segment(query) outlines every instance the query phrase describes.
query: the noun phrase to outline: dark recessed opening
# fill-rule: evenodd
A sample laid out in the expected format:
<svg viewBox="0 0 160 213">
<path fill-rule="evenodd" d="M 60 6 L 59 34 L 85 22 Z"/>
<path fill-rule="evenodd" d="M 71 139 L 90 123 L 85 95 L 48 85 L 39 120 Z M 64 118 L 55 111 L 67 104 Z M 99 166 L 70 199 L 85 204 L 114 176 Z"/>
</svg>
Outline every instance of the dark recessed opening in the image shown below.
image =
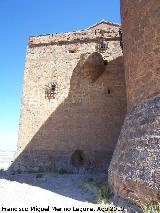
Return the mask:
<svg viewBox="0 0 160 213">
<path fill-rule="evenodd" d="M 108 62 L 107 60 L 104 60 L 104 64 L 105 66 L 109 63 Z"/>
<path fill-rule="evenodd" d="M 109 95 L 110 93 L 111 95 L 111 90 L 110 89 L 107 90 Z"/>
<path fill-rule="evenodd" d="M 68 49 L 69 53 L 76 53 L 78 51 L 75 49 L 69 49 L 69 51 Z"/>
<path fill-rule="evenodd" d="M 106 49 L 106 45 L 105 44 L 101 44 L 100 47 L 102 49 Z"/>
<path fill-rule="evenodd" d="M 55 92 L 56 86 L 53 82 L 51 86 L 51 91 L 54 92 Z"/>
<path fill-rule="evenodd" d="M 71 164 L 76 167 L 83 166 L 84 162 L 84 154 L 82 150 L 78 150 L 78 149 L 72 154 L 71 159 Z"/>
</svg>

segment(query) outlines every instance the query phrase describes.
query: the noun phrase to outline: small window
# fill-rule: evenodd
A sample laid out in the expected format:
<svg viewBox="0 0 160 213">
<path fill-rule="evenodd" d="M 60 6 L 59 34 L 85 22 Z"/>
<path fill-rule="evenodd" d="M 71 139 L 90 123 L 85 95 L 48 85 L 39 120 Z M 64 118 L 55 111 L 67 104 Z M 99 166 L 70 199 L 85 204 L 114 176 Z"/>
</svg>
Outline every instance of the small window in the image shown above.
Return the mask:
<svg viewBox="0 0 160 213">
<path fill-rule="evenodd" d="M 55 95 L 56 85 L 55 83 L 50 83 L 52 84 L 47 85 L 45 89 L 45 99 L 48 99 L 50 102 L 50 99 L 54 99 Z"/>
<path fill-rule="evenodd" d="M 103 61 L 105 66 L 108 65 L 108 61 L 106 60 Z"/>
<path fill-rule="evenodd" d="M 71 159 L 71 164 L 76 167 L 83 166 L 84 164 L 84 154 L 82 150 L 76 149 L 78 150 L 74 150 L 76 151 L 72 154 Z"/>
<path fill-rule="evenodd" d="M 106 47 L 106 46 L 103 42 L 101 45 L 100 43 L 100 48 L 103 49 L 107 48 Z"/>
<path fill-rule="evenodd" d="M 68 53 L 76 53 L 77 51 L 77 49 L 75 48 L 67 50 L 70 52 Z"/>
<path fill-rule="evenodd" d="M 111 90 L 109 89 L 107 90 L 108 94 L 111 94 Z"/>
<path fill-rule="evenodd" d="M 97 43 L 97 47 L 96 48 L 98 52 L 105 52 L 106 51 L 108 47 L 108 43 L 106 42 L 104 38 L 100 38 Z"/>
<path fill-rule="evenodd" d="M 113 91 L 112 90 L 111 88 L 106 88 L 104 92 L 104 94 L 106 97 L 111 96 L 112 96 Z"/>
</svg>

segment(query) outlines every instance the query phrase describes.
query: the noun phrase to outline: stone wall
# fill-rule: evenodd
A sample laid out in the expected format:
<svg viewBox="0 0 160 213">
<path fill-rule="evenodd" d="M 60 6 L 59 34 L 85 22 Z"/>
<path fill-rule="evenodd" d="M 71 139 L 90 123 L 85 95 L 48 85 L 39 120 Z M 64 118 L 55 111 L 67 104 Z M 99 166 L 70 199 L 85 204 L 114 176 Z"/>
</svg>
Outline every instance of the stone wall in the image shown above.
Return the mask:
<svg viewBox="0 0 160 213">
<path fill-rule="evenodd" d="M 121 14 L 123 35 L 124 51 L 123 50 L 124 55 L 125 73 L 127 92 L 127 100 L 128 108 L 136 104 L 150 96 L 160 90 L 160 65 L 159 61 L 160 57 L 160 35 L 159 37 L 160 27 L 159 21 L 160 13 L 160 0 L 138 0 L 134 1 L 126 0 L 121 0 Z"/>
<path fill-rule="evenodd" d="M 70 32 L 53 34 L 44 35 L 36 36 L 31 36 L 29 39 L 29 47 L 40 46 L 46 46 L 55 44 L 60 45 L 76 44 L 79 43 L 79 44 L 84 43 L 89 43 L 95 41 L 96 43 L 97 39 L 97 38 L 101 37 L 103 32 L 103 34 L 105 39 L 108 40 L 119 40 L 119 25 L 108 22 L 102 21 L 101 23 L 97 23 L 97 24 L 90 27 L 86 30 L 78 31 L 74 32 Z"/>
<path fill-rule="evenodd" d="M 160 1 L 156 0 L 138 0 L 134 1 L 126 0 L 121 0 L 122 27 L 123 33 L 123 45 L 124 59 L 126 83 L 127 95 L 128 110 L 121 132 L 109 169 L 109 182 L 112 189 L 116 195 L 129 199 L 140 206 L 143 207 L 149 204 L 153 201 L 160 202 L 159 190 L 160 182 L 160 158 L 160 105 L 160 63 L 159 65 L 160 57 L 159 37 L 160 27 L 159 23 L 160 11 Z"/>
<path fill-rule="evenodd" d="M 160 181 L 160 140 L 160 116 L 156 116 L 160 114 L 160 95 L 157 95 L 138 104 L 134 107 L 128 111 L 121 132 L 109 169 L 109 182 L 115 194 L 128 199 L 136 203 L 140 206 L 143 207 L 147 205 L 153 201 L 160 201 L 159 191 Z"/>
<path fill-rule="evenodd" d="M 123 63 L 122 53 L 118 38 L 119 25 L 103 24 L 94 26 L 85 31 L 70 33 L 32 37 L 29 40 L 29 45 L 27 51 L 24 79 L 22 104 L 19 133 L 17 157 L 12 167 L 24 170 L 40 169 L 63 168 L 73 170 L 78 158 L 79 160 L 79 165 L 82 169 L 99 170 L 106 170 L 106 165 L 108 165 L 110 160 L 119 135 L 126 111 L 126 104 L 125 85 Z M 101 54 L 104 60 L 104 72 L 100 74 L 94 82 L 90 82 L 81 72 L 81 57 L 84 53 L 90 55 L 96 51 L 97 41 L 100 36 L 100 31 L 103 27 L 107 49 Z M 56 84 L 55 95 L 54 99 L 49 100 L 45 98 L 45 88 L 50 82 Z M 75 153 L 79 153 L 76 157 Z"/>
</svg>

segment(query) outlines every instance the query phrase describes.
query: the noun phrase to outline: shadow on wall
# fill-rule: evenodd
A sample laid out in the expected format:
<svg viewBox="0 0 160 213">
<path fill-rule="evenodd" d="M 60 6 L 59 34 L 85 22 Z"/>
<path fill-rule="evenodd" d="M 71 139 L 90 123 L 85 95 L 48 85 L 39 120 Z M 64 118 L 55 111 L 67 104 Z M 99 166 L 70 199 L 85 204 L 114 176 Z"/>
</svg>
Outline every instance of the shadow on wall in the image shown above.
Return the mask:
<svg viewBox="0 0 160 213">
<path fill-rule="evenodd" d="M 119 57 L 108 63 L 104 72 L 94 83 L 89 83 L 87 79 L 84 78 L 80 71 L 80 62 L 78 63 L 73 72 L 70 82 L 70 88 L 69 95 L 61 105 L 52 113 L 26 146 L 23 151 L 19 154 L 10 167 L 8 171 L 17 170 L 30 172 L 33 171 L 52 171 L 58 168 L 64 169 L 70 172 L 77 173 L 89 173 L 106 172 L 115 146 L 119 135 L 126 111 L 125 86 L 124 80 L 123 57 Z M 121 90 L 117 89 L 117 91 L 113 92 L 108 87 L 112 86 L 113 78 L 120 78 L 123 84 Z M 111 75 L 108 69 L 112 70 Z M 113 68 L 117 66 L 117 70 Z M 109 75 L 111 76 L 109 80 Z"/>
</svg>

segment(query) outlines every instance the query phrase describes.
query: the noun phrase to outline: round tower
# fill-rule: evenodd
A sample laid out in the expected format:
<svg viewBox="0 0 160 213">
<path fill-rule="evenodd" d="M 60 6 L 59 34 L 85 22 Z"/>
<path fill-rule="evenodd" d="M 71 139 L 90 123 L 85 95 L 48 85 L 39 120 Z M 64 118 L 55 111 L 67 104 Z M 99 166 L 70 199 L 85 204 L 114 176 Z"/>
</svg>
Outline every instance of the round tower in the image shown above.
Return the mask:
<svg viewBox="0 0 160 213">
<path fill-rule="evenodd" d="M 114 193 L 121 197 L 129 199 L 134 202 L 143 207 L 155 201 L 160 201 L 159 193 L 160 167 L 160 161 L 158 160 L 160 155 L 160 74 L 160 35 L 159 37 L 160 27 L 159 21 L 160 19 L 160 0 L 121 0 L 122 35 L 126 84 L 128 112 L 125 118 L 118 142 L 116 146 L 109 169 L 109 183 Z"/>
<path fill-rule="evenodd" d="M 160 18 L 160 0 L 138 0 L 134 1 L 126 0 L 121 0 L 121 17 L 122 21 L 123 43 L 123 48 L 125 69 L 125 73 L 127 92 L 127 98 L 128 108 L 129 108 L 148 98 L 152 96 L 160 91 L 160 38 L 159 34 L 160 30 L 160 26 L 159 22 Z"/>
</svg>

